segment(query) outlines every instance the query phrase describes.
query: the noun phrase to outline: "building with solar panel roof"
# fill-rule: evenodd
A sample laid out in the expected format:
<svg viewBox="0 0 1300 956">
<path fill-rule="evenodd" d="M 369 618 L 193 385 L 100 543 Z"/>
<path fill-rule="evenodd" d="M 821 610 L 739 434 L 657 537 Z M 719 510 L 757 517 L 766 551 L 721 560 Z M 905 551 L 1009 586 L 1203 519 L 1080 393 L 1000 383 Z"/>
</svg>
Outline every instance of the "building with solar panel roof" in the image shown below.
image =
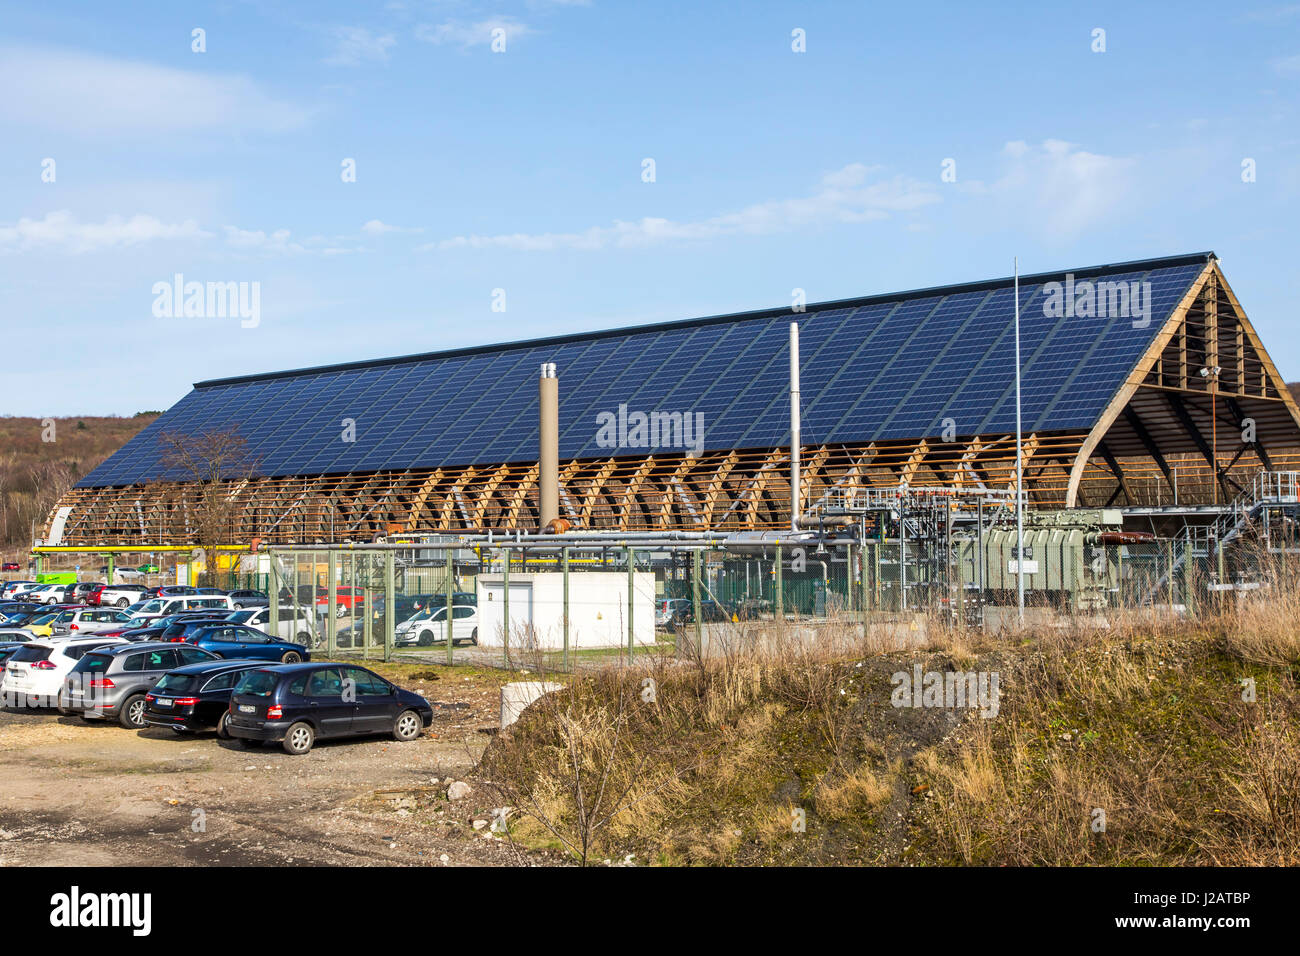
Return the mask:
<svg viewBox="0 0 1300 956">
<path fill-rule="evenodd" d="M 831 497 L 906 486 L 1007 492 L 1015 482 L 1014 280 L 1002 279 L 808 305 L 802 313 L 785 308 L 199 382 L 189 394 L 83 479 L 58 503 L 44 531 L 48 544 L 193 543 L 200 486 L 168 462 L 159 437 L 236 431 L 246 447 L 248 465 L 224 478 L 233 542 L 365 541 L 382 535 L 539 529 L 538 368 L 552 364 L 558 377 L 558 512 L 574 529 L 596 531 L 754 531 L 791 527 L 789 324 L 799 322 L 802 503 L 811 512 Z M 1300 467 L 1300 413 L 1211 252 L 1019 277 L 1025 497 L 1036 508 L 1118 508 L 1133 516 L 1231 502 L 1259 471 Z"/>
</svg>

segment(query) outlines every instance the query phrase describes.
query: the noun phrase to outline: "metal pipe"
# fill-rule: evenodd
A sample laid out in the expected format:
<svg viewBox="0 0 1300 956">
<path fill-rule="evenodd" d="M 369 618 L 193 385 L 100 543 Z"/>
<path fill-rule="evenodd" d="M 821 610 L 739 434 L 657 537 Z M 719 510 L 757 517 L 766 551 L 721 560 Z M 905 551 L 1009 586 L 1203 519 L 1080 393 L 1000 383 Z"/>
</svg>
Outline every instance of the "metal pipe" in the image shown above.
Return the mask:
<svg viewBox="0 0 1300 956">
<path fill-rule="evenodd" d="M 1018 256 L 1013 259 L 1014 269 L 1015 327 L 1015 362 L 1016 422 L 1016 480 L 1017 566 L 1018 621 L 1022 626 L 1024 622 L 1023 519 L 1023 467 L 1022 444 L 1021 395 L 1020 313 L 1018 274 Z"/>
<path fill-rule="evenodd" d="M 790 518 L 792 531 L 798 531 L 801 507 L 800 464 L 801 427 L 800 418 L 799 337 L 797 322 L 790 322 L 790 399 L 791 403 L 790 500 Z"/>
<path fill-rule="evenodd" d="M 540 526 L 543 530 L 559 516 L 558 487 L 558 382 L 555 363 L 543 363 L 539 380 L 539 457 L 538 506 Z"/>
</svg>

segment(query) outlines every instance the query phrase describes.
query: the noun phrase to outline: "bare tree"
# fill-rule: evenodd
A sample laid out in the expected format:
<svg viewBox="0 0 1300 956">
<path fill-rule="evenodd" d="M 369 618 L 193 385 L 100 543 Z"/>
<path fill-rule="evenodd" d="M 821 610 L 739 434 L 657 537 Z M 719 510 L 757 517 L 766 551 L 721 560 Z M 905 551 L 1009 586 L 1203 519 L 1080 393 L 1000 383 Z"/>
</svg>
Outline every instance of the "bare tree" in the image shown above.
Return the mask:
<svg viewBox="0 0 1300 956">
<path fill-rule="evenodd" d="M 197 486 L 198 499 L 195 516 L 198 542 L 206 547 L 228 543 L 234 538 L 236 508 L 230 499 L 229 483 L 250 477 L 255 473 L 256 465 L 245 439 L 239 435 L 237 425 L 193 434 L 166 432 L 159 435 L 159 443 L 162 449 L 161 463 L 168 471 L 181 471 L 190 484 Z"/>
</svg>

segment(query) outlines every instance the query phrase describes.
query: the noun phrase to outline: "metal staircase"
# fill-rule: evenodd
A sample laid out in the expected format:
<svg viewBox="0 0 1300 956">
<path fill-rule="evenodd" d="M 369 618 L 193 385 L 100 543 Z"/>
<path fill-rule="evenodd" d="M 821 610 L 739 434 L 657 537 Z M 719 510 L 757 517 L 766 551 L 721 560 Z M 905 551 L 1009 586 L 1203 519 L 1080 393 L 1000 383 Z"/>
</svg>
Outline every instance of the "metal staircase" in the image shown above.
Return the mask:
<svg viewBox="0 0 1300 956">
<path fill-rule="evenodd" d="M 1249 487 L 1241 492 L 1210 526 L 1186 525 L 1172 541 L 1173 558 L 1142 598 L 1142 605 L 1154 604 L 1155 596 L 1166 589 L 1170 578 L 1184 567 L 1190 557 L 1208 557 L 1241 537 L 1255 525 L 1260 514 L 1271 507 L 1300 504 L 1300 471 L 1261 471 L 1254 476 Z"/>
</svg>

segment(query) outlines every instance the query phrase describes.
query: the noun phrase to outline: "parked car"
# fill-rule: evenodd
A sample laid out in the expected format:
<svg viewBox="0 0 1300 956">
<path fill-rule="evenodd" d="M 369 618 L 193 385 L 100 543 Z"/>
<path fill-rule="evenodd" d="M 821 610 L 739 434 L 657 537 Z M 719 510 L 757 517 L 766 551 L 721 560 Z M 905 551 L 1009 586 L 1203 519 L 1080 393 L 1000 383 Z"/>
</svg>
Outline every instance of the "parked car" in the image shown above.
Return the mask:
<svg viewBox="0 0 1300 956">
<path fill-rule="evenodd" d="M 149 564 L 142 564 L 135 569 L 138 573 L 143 574 L 159 573 L 159 568 L 157 565 Z"/>
<path fill-rule="evenodd" d="M 251 627 L 224 623 L 196 629 L 186 638 L 187 642 L 225 659 L 249 659 L 289 663 L 310 660 L 310 651 L 305 645 L 280 640 Z"/>
<path fill-rule="evenodd" d="M 116 718 L 124 728 L 145 728 L 145 696 L 167 672 L 181 666 L 213 660 L 213 654 L 187 645 L 119 643 L 115 646 L 89 650 L 60 683 L 58 702 L 60 712 L 78 714 L 84 719 Z"/>
<path fill-rule="evenodd" d="M 212 612 L 218 610 L 233 610 L 230 599 L 224 596 L 194 594 L 182 596 L 169 596 L 154 598 L 144 602 L 135 610 L 128 608 L 135 620 L 144 622 L 183 610 L 200 610 Z"/>
<path fill-rule="evenodd" d="M 250 607 L 262 607 L 269 606 L 270 601 L 268 595 L 262 591 L 242 589 L 229 591 L 229 596 L 236 610 Z"/>
<path fill-rule="evenodd" d="M 201 594 L 226 596 L 229 594 L 226 590 L 214 587 L 200 587 L 196 589 L 196 593 Z"/>
<path fill-rule="evenodd" d="M 147 589 L 147 596 L 154 597 L 169 597 L 198 594 L 198 589 L 188 585 L 161 585 L 159 586 L 151 587 Z"/>
<path fill-rule="evenodd" d="M 310 645 L 316 632 L 315 624 L 308 612 L 290 607 L 283 607 L 278 608 L 278 634 L 274 635 L 284 640 L 306 645 Z M 258 608 L 254 607 L 235 611 L 226 618 L 231 622 L 255 628 L 271 635 L 270 606 Z"/>
<path fill-rule="evenodd" d="M 89 607 L 67 609 L 59 613 L 52 622 L 52 635 L 71 634 L 77 635 L 98 633 L 116 628 L 127 623 L 130 619 L 126 613 L 120 610 Z"/>
<path fill-rule="evenodd" d="M 149 589 L 141 585 L 125 584 L 105 585 L 97 594 L 92 595 L 91 603 L 103 606 L 111 605 L 121 608 L 126 608 L 142 599 Z"/>
<path fill-rule="evenodd" d="M 99 647 L 121 642 L 115 639 L 93 637 L 58 640 L 41 640 L 27 642 L 6 660 L 3 675 L 0 679 L 0 692 L 6 701 L 17 700 L 36 706 L 42 706 L 57 700 L 65 678 L 87 652 Z"/>
<path fill-rule="evenodd" d="M 166 673 L 145 697 L 146 704 L 144 718 L 149 726 L 166 727 L 177 733 L 192 732 L 214 728 L 219 738 L 230 739 L 226 723 L 229 718 L 229 705 L 234 686 L 245 671 L 263 666 L 260 662 L 218 660 L 182 666 Z"/>
<path fill-rule="evenodd" d="M 13 627 L 0 627 L 0 642 L 11 643 L 25 643 L 40 639 L 30 631 L 21 628 Z"/>
<path fill-rule="evenodd" d="M 724 623 L 733 621 L 733 612 L 713 599 L 701 601 L 701 623 Z M 686 601 L 683 605 L 675 608 L 669 623 L 669 627 L 677 627 L 695 623 L 693 601 Z"/>
<path fill-rule="evenodd" d="M 655 608 L 655 622 L 657 627 L 667 627 L 671 625 L 674 615 L 682 606 L 691 603 L 689 599 L 677 598 L 663 598 L 656 600 Z"/>
<path fill-rule="evenodd" d="M 27 614 L 44 609 L 44 605 L 36 602 L 22 601 L 5 601 L 0 604 L 0 616 L 7 620 L 13 619 L 20 615 Z"/>
<path fill-rule="evenodd" d="M 44 611 L 27 619 L 22 626 L 26 630 L 39 637 L 48 637 L 52 635 L 54 623 L 61 613 L 70 608 L 63 606 L 56 605 L 49 607 Z"/>
<path fill-rule="evenodd" d="M 17 598 L 24 594 L 32 588 L 36 587 L 37 582 L 21 580 L 5 581 L 0 588 L 0 600 L 12 600 Z"/>
<path fill-rule="evenodd" d="M 0 637 L 0 668 L 2 668 L 5 661 L 26 642 L 7 641 Z"/>
<path fill-rule="evenodd" d="M 338 586 L 335 590 L 335 598 L 334 613 L 336 617 L 348 617 L 350 609 L 359 613 L 363 611 L 366 600 L 365 588 L 350 586 Z M 319 589 L 325 592 L 317 596 L 315 603 L 318 613 L 328 613 L 329 594 L 327 589 Z"/>
<path fill-rule="evenodd" d="M 163 629 L 156 639 L 160 642 L 184 642 L 197 630 L 228 623 L 227 617 L 205 614 L 186 614 L 177 617 Z"/>
<path fill-rule="evenodd" d="M 26 597 L 30 600 L 46 604 L 54 604 L 63 603 L 67 585 L 63 584 L 38 584 L 25 592 Z"/>
<path fill-rule="evenodd" d="M 446 606 L 430 605 L 418 612 L 407 620 L 397 625 L 393 642 L 395 646 L 426 646 L 446 641 Z M 478 643 L 476 606 L 452 604 L 452 646 L 467 642 L 474 645 Z"/>
<path fill-rule="evenodd" d="M 231 696 L 227 730 L 245 746 L 254 747 L 266 741 L 279 742 L 288 754 L 303 755 L 320 739 L 387 733 L 399 741 L 415 740 L 432 722 L 432 707 L 423 697 L 398 687 L 363 667 L 325 664 L 298 664 L 263 667 L 242 674 Z"/>
<path fill-rule="evenodd" d="M 87 582 L 78 582 L 68 586 L 66 593 L 68 603 L 89 603 L 89 597 L 95 591 L 103 587 L 102 583 L 85 581 Z"/>
<path fill-rule="evenodd" d="M 20 563 L 10 561 L 8 562 L 4 562 L 0 567 L 0 571 L 6 572 L 11 571 L 17 571 L 21 570 Z"/>
</svg>

